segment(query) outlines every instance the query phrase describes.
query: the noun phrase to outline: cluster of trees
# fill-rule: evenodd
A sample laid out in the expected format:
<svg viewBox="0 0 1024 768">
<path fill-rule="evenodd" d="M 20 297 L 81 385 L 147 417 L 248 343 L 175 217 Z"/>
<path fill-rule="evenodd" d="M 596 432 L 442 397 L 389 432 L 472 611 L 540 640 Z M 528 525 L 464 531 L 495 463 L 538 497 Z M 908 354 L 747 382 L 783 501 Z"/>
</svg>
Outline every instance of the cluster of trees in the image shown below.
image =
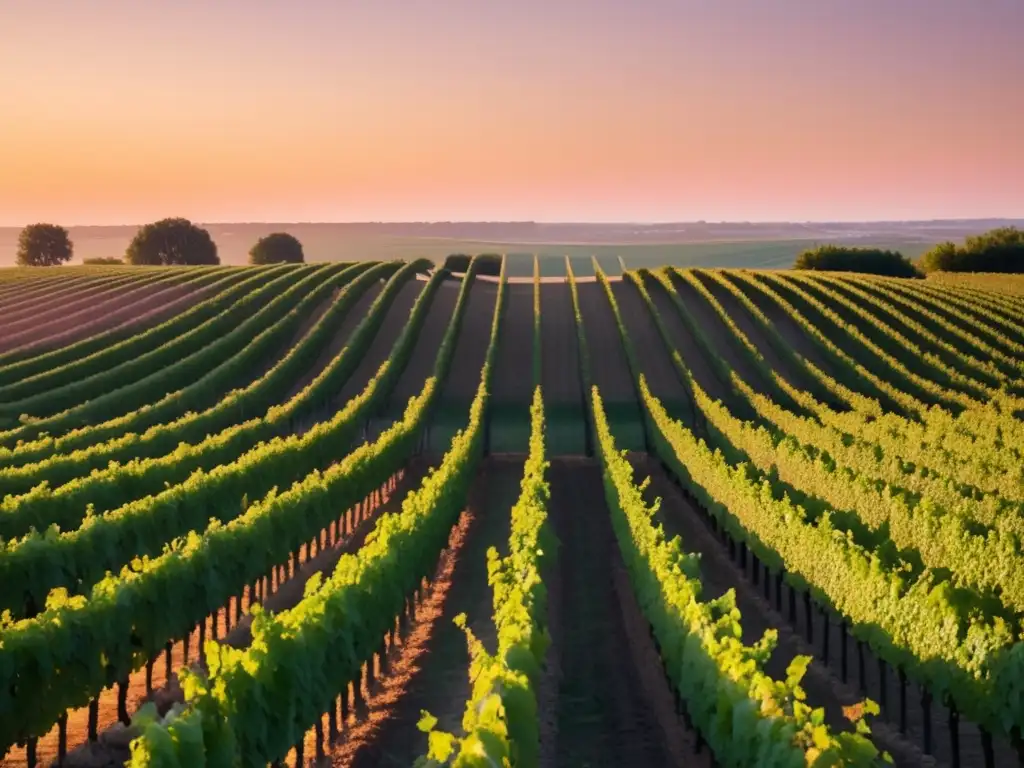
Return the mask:
<svg viewBox="0 0 1024 768">
<path fill-rule="evenodd" d="M 87 264 L 177 265 L 216 265 L 220 263 L 215 243 L 207 230 L 184 218 L 167 218 L 141 227 L 127 248 L 124 259 L 102 257 L 86 259 Z M 56 266 L 71 260 L 73 256 L 73 243 L 66 228 L 55 224 L 39 223 L 24 227 L 19 237 L 16 261 L 19 266 Z M 298 239 L 288 233 L 273 233 L 260 239 L 250 250 L 250 264 L 304 263 L 303 248 Z"/>
<path fill-rule="evenodd" d="M 898 277 L 922 277 L 921 273 L 909 259 L 897 251 L 836 245 L 829 244 L 804 251 L 798 255 L 793 269 L 856 272 L 867 273 Z"/>
<path fill-rule="evenodd" d="M 1018 273 L 1024 272 L 1024 231 L 1014 227 L 1004 227 L 995 229 L 980 235 L 968 237 L 962 247 L 950 242 L 941 243 L 923 255 L 920 260 L 920 267 L 927 272 L 937 271 Z"/>
</svg>

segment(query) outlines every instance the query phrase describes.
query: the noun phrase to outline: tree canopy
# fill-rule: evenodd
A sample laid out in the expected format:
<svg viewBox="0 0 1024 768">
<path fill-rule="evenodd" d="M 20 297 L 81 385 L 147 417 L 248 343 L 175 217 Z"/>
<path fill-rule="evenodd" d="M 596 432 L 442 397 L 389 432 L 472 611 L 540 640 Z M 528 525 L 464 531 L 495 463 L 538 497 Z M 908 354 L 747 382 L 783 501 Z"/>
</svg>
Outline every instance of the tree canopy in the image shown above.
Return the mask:
<svg viewBox="0 0 1024 768">
<path fill-rule="evenodd" d="M 291 234 L 281 232 L 279 233 L 272 233 L 259 239 L 249 252 L 249 259 L 251 265 L 265 265 L 283 263 L 304 263 L 304 254 L 301 242 Z"/>
<path fill-rule="evenodd" d="M 807 270 L 859 272 L 897 277 L 921 277 L 920 273 L 910 260 L 897 251 L 827 244 L 803 252 L 798 255 L 793 268 Z"/>
<path fill-rule="evenodd" d="M 208 231 L 183 218 L 167 218 L 141 227 L 129 245 L 125 255 L 125 262 L 135 265 L 215 265 L 220 263 L 217 253 L 217 248 Z"/>
<path fill-rule="evenodd" d="M 46 223 L 38 223 L 24 227 L 19 236 L 16 263 L 21 266 L 57 266 L 70 260 L 73 254 L 73 244 L 66 229 L 58 225 Z"/>
<path fill-rule="evenodd" d="M 979 235 L 968 237 L 962 247 L 950 242 L 940 243 L 921 257 L 920 267 L 927 271 L 1024 273 L 1024 231 L 1014 227 L 1002 227 Z"/>
</svg>

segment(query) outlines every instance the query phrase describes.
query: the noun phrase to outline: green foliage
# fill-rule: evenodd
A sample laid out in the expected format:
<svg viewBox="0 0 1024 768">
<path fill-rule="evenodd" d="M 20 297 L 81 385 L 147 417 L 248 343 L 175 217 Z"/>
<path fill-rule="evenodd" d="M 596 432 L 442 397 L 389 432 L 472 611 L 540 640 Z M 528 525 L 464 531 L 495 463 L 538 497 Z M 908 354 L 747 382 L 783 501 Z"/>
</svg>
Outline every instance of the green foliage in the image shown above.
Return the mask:
<svg viewBox="0 0 1024 768">
<path fill-rule="evenodd" d="M 426 477 L 419 488 L 406 497 L 399 512 L 382 515 L 358 552 L 341 556 L 330 577 L 311 587 L 297 606 L 273 616 L 256 610 L 252 627 L 253 643 L 245 652 L 210 643 L 207 648 L 208 679 L 196 672 L 184 675 L 190 723 L 170 722 L 165 734 L 147 731 L 133 744 L 133 766 L 149 765 L 155 754 L 166 751 L 167 735 L 177 741 L 178 729 L 200 720 L 207 762 L 217 755 L 224 764 L 263 764 L 281 759 L 351 682 L 359 679 L 361 665 L 371 657 L 403 608 L 406 596 L 436 568 L 437 560 L 462 509 L 483 447 L 484 421 L 503 302 L 499 298 L 495 307 L 490 342 L 466 428 L 456 435 L 440 466 Z M 421 395 L 411 400 L 402 420 L 387 430 L 375 444 L 365 444 L 341 462 L 350 467 L 383 465 L 395 470 L 409 457 L 449 368 L 459 325 L 453 317 L 435 363 L 435 376 L 428 379 Z M 327 523 L 340 507 L 323 497 L 326 493 L 346 493 L 352 482 L 333 467 L 306 484 L 294 501 L 298 504 L 313 496 L 309 512 L 294 510 L 288 516 L 298 520 L 317 510 Z M 472 266 L 462 287 L 468 286 L 474 272 Z M 457 308 L 464 306 L 465 291 L 461 293 Z M 177 758 L 167 766 L 183 765 Z"/>
<path fill-rule="evenodd" d="M 158 329 L 185 327 L 207 302 L 200 302 L 191 308 L 155 327 L 140 331 L 138 326 L 127 324 L 42 353 L 37 350 L 32 354 L 16 351 L 0 354 L 0 387 L 6 387 L 14 383 L 37 377 L 37 386 L 51 372 L 71 362 L 84 360 L 97 356 L 111 355 L 127 346 L 144 345 Z M 246 271 L 237 269 L 230 270 L 212 268 L 201 270 L 181 270 L 176 284 L 203 294 L 213 294 L 246 277 Z M 153 276 L 159 278 L 159 270 L 153 270 Z"/>
<path fill-rule="evenodd" d="M 467 271 L 472 260 L 472 256 L 465 254 L 451 254 L 444 260 L 443 268 L 453 273 L 460 274 Z"/>
<path fill-rule="evenodd" d="M 122 265 L 125 263 L 123 259 L 114 257 L 92 257 L 83 259 L 83 265 Z"/>
<path fill-rule="evenodd" d="M 496 276 L 500 275 L 503 269 L 504 259 L 500 254 L 481 254 L 475 257 L 464 254 L 451 254 L 445 259 L 444 268 L 454 273 L 462 273 L 466 272 L 471 261 L 475 262 L 477 274 L 483 275 Z"/>
<path fill-rule="evenodd" d="M 921 256 L 919 264 L 925 272 L 944 271 L 949 272 L 1008 273 L 1024 273 L 1024 231 L 1014 227 L 1003 227 L 978 235 L 968 237 L 962 247 L 950 242 L 941 243 Z"/>
<path fill-rule="evenodd" d="M 296 298 L 294 284 L 313 273 L 314 267 L 274 267 L 251 275 L 250 280 L 236 286 L 234 290 L 219 297 L 221 311 L 198 326 L 146 354 L 133 357 L 115 368 L 95 360 L 72 363 L 49 378 L 60 382 L 59 386 L 14 400 L 7 400 L 0 408 L 0 415 L 9 425 L 22 414 L 33 418 L 32 422 L 0 432 L 0 445 L 11 447 L 19 441 L 47 432 L 66 431 L 104 420 L 159 400 L 163 395 L 195 381 L 201 371 L 209 370 L 222 361 L 225 351 L 243 345 L 270 322 L 284 314 Z M 32 392 L 35 387 L 19 382 L 6 389 Z M 247 294 L 240 291 L 245 284 L 251 289 Z"/>
<path fill-rule="evenodd" d="M 488 580 L 493 592 L 493 614 L 497 637 L 497 653 L 492 656 L 465 625 L 464 616 L 455 620 L 467 635 L 471 658 L 470 675 L 472 690 L 464 711 L 462 739 L 435 730 L 437 720 L 425 712 L 419 727 L 429 734 L 428 754 L 416 763 L 422 767 L 448 764 L 462 767 L 510 764 L 523 768 L 537 766 L 539 755 L 539 729 L 537 691 L 550 638 L 546 628 L 547 595 L 541 575 L 553 558 L 558 543 L 546 520 L 550 493 L 545 478 L 544 407 L 541 389 L 537 386 L 532 400 L 530 448 L 522 479 L 520 496 L 512 509 L 508 556 L 501 558 L 494 546 L 488 550 Z"/>
<path fill-rule="evenodd" d="M 42 267 L 59 265 L 70 261 L 73 255 L 73 244 L 66 229 L 58 225 L 46 223 L 39 223 L 24 227 L 19 236 L 16 257 L 16 263 L 20 266 Z"/>
<path fill-rule="evenodd" d="M 287 233 L 272 233 L 259 239 L 249 251 L 249 263 L 255 265 L 264 265 L 282 263 L 304 263 L 303 247 L 300 241 L 292 235 Z"/>
<path fill-rule="evenodd" d="M 215 265 L 220 263 L 217 253 L 217 248 L 208 231 L 183 218 L 168 218 L 142 226 L 129 245 L 125 255 L 126 263 L 134 265 Z"/>
<path fill-rule="evenodd" d="M 921 277 L 921 274 L 908 258 L 896 251 L 827 244 L 801 252 L 796 258 L 793 268 L 800 270 L 814 270 L 870 273 L 895 277 Z"/>
</svg>

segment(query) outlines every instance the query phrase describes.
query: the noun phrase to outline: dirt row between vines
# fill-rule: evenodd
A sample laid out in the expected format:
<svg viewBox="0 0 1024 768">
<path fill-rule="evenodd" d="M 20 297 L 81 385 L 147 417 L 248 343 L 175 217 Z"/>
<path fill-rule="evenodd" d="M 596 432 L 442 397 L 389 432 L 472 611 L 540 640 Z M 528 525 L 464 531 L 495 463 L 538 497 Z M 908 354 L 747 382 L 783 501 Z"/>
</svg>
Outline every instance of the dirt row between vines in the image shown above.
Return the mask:
<svg viewBox="0 0 1024 768">
<path fill-rule="evenodd" d="M 688 395 L 673 361 L 648 307 L 636 286 L 628 279 L 611 284 L 628 335 L 637 354 L 637 362 L 650 390 L 674 418 L 686 420 L 688 424 L 692 419 L 692 410 Z"/>
<path fill-rule="evenodd" d="M 549 655 L 548 674 L 552 676 L 553 709 L 541 715 L 552 720 L 542 729 L 548 740 L 541 744 L 545 766 L 586 765 L 591 768 L 629 766 L 709 766 L 709 753 L 694 754 L 695 735 L 686 729 L 679 716 L 657 652 L 630 585 L 605 502 L 600 467 L 594 460 L 561 459 L 552 461 L 549 476 L 551 488 L 550 519 L 560 543 L 555 576 L 548 579 L 553 647 Z"/>
<path fill-rule="evenodd" d="M 391 651 L 387 672 L 368 693 L 366 706 L 358 718 L 351 718 L 327 756 L 331 765 L 358 768 L 406 768 L 427 751 L 427 737 L 417 727 L 424 710 L 438 718 L 438 729 L 461 735 L 462 716 L 471 690 L 469 675 L 470 663 L 466 634 L 452 622 L 457 615 L 465 613 L 468 627 L 492 654 L 496 649 L 492 592 L 487 579 L 487 550 L 494 546 L 502 555 L 507 552 L 510 524 L 510 507 L 517 497 L 523 462 L 514 460 L 487 460 L 481 465 L 464 510 L 441 557 L 425 599 L 419 605 L 411 632 Z"/>
<path fill-rule="evenodd" d="M 764 359 L 767 365 L 780 375 L 791 385 L 799 389 L 804 389 L 820 394 L 821 388 L 807 372 L 780 354 L 770 340 L 767 333 L 751 315 L 736 296 L 715 280 L 704 277 L 698 273 L 697 276 L 726 312 L 737 326 L 757 349 Z"/>
<path fill-rule="evenodd" d="M 80 291 L 64 300 L 47 297 L 46 306 L 31 306 L 17 313 L 11 313 L 0 328 L 0 337 L 7 343 L 11 343 L 24 334 L 39 330 L 47 332 L 51 326 L 59 327 L 62 322 L 73 319 L 84 323 L 103 315 L 105 307 L 116 306 L 118 302 L 129 303 L 154 291 L 158 292 L 181 282 L 180 278 L 171 281 L 167 278 L 142 280 L 141 277 L 153 278 L 152 273 L 142 273 L 136 277 L 112 279 Z"/>
<path fill-rule="evenodd" d="M 152 278 L 152 272 L 141 271 L 134 275 L 116 274 L 89 278 L 75 284 L 12 298 L 4 308 L 5 325 L 14 326 L 34 318 L 39 318 L 43 321 L 50 319 L 64 307 L 71 311 L 83 305 L 88 306 L 89 302 L 111 290 L 119 290 L 136 282 L 143 278 Z"/>
<path fill-rule="evenodd" d="M 494 371 L 492 401 L 497 404 L 514 404 L 528 406 L 532 397 L 533 385 L 532 374 L 533 360 L 534 284 L 511 283 L 506 285 L 506 302 L 499 332 L 499 342 Z"/>
<path fill-rule="evenodd" d="M 696 381 L 711 397 L 725 401 L 732 395 L 726 383 L 721 381 L 712 365 L 708 361 L 700 344 L 682 319 L 678 307 L 659 282 L 650 278 L 645 281 L 645 285 L 652 298 L 653 303 L 667 330 L 667 334 L 676 351 L 680 354 L 683 364 L 691 373 Z"/>
<path fill-rule="evenodd" d="M 40 326 L 3 341 L 0 346 L 4 352 L 42 352 L 102 333 L 116 329 L 136 327 L 141 331 L 188 309 L 211 296 L 213 291 L 211 286 L 196 287 L 185 285 L 140 288 L 131 295 L 115 296 L 96 308 L 92 318 L 66 317 L 45 326 Z"/>
</svg>

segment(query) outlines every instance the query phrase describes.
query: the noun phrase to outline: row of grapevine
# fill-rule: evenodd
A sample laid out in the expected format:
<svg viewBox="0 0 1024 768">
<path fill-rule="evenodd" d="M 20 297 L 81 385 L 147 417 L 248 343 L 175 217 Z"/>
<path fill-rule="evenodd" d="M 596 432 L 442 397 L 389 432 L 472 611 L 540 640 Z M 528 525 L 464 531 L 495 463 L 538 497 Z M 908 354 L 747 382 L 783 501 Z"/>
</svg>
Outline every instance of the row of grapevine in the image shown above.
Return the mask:
<svg viewBox="0 0 1024 768">
<path fill-rule="evenodd" d="M 488 580 L 493 596 L 493 617 L 497 638 L 497 650 L 493 657 L 465 625 L 463 615 L 456 619 L 467 634 L 470 651 L 471 696 L 466 702 L 462 737 L 434 730 L 435 719 L 426 714 L 420 727 L 430 734 L 427 755 L 416 762 L 418 766 L 450 765 L 454 766 L 509 765 L 525 768 L 538 765 L 539 724 L 537 691 L 550 638 L 547 629 L 547 593 L 541 576 L 556 555 L 557 541 L 546 519 L 550 493 L 545 477 L 544 404 L 540 386 L 535 387 L 532 401 L 530 447 L 524 468 L 520 496 L 512 508 L 508 555 L 502 558 L 494 547 L 488 550 Z"/>
<path fill-rule="evenodd" d="M 853 278 L 843 279 L 823 278 L 817 281 L 840 294 L 847 300 L 868 308 L 876 319 L 896 326 L 912 343 L 920 346 L 927 355 L 934 355 L 940 365 L 956 374 L 963 368 L 969 385 L 998 390 L 1003 387 L 1017 397 L 1015 378 L 1019 377 L 1021 369 L 1015 365 L 1009 373 L 1000 368 L 986 349 L 984 343 L 953 325 L 946 323 L 932 312 L 933 319 L 924 318 L 912 302 L 901 302 L 877 293 L 868 281 L 860 281 Z M 936 321 L 939 326 L 938 331 L 932 326 Z"/>
<path fill-rule="evenodd" d="M 26 332 L 44 329 L 53 321 L 89 319 L 91 311 L 112 297 L 129 298 L 137 291 L 148 287 L 181 282 L 187 274 L 143 273 L 135 275 L 112 276 L 86 289 L 80 290 L 66 296 L 49 296 L 43 301 L 33 301 L 23 308 L 11 307 L 4 312 L 5 321 L 0 330 L 0 335 L 10 343 L 10 339 Z"/>
<path fill-rule="evenodd" d="M 292 307 L 312 290 L 322 296 L 327 295 L 336 282 L 348 280 L 339 276 L 345 273 L 331 265 L 301 273 L 297 270 L 282 277 L 281 282 L 269 285 L 254 303 L 254 310 L 250 316 L 242 315 L 236 319 L 239 323 L 226 333 L 223 325 L 219 337 L 207 337 L 212 343 L 187 350 L 188 355 L 163 368 L 164 373 L 186 368 L 194 360 L 197 367 L 189 370 L 191 377 L 182 377 L 183 382 L 194 380 L 196 371 L 208 369 L 213 362 L 233 354 L 251 339 L 283 318 Z M 102 396 L 108 396 L 127 387 L 118 385 L 123 380 L 134 385 L 129 394 L 140 386 L 139 381 L 132 381 L 129 374 L 124 379 L 113 379 L 113 372 L 106 371 L 9 403 L 7 414 L 27 414 L 33 418 L 50 423 L 48 417 L 64 413 L 86 402 L 94 402 Z M 102 411 L 97 417 L 89 413 L 84 419 L 104 418 Z M 166 385 L 174 390 L 176 380 L 172 378 Z M 214 358 L 211 349 L 219 353 Z M 159 392 L 159 388 L 153 387 L 152 392 Z M 59 421 L 54 428 L 61 429 Z"/>
<path fill-rule="evenodd" d="M 234 443 L 263 438 L 259 430 L 267 423 L 261 419 L 228 430 L 195 446 L 182 446 L 169 456 L 138 464 L 144 471 L 134 479 L 134 463 L 119 470 L 123 479 L 107 484 L 107 493 L 116 493 L 130 480 L 150 488 L 146 474 L 162 477 L 174 476 L 190 457 L 205 456 L 214 468 L 208 472 L 200 469 L 178 484 L 84 520 L 78 528 L 60 534 L 54 529 L 37 530 L 6 544 L 0 552 L 0 578 L 10 587 L 0 594 L 0 607 L 29 615 L 41 607 L 48 592 L 56 588 L 87 589 L 101 579 L 107 570 L 117 570 L 137 557 L 158 554 L 165 544 L 211 519 L 230 520 L 245 510 L 239 506 L 243 497 L 261 497 L 280 484 L 293 482 L 348 451 L 368 416 L 384 404 L 413 350 L 426 310 L 413 313 L 390 355 L 360 395 L 348 402 L 343 409 L 300 436 L 275 437 L 240 453 Z M 35 493 L 44 500 L 37 508 L 40 515 L 55 514 L 55 505 L 46 505 L 45 487 Z M 472 275 L 468 275 L 460 299 L 462 308 Z M 78 505 L 68 504 L 67 515 L 80 515 Z M 67 498 L 75 499 L 72 487 Z"/>
<path fill-rule="evenodd" d="M 250 270 L 196 270 L 194 280 L 210 290 L 211 296 L 189 310 L 158 325 L 140 332 L 133 330 L 127 333 L 114 331 L 101 335 L 95 340 L 85 339 L 70 346 L 25 359 L 18 357 L 12 362 L 0 356 L 0 394 L 5 400 L 15 397 L 23 397 L 35 391 L 44 391 L 132 360 L 183 335 L 225 311 L 255 288 L 286 273 L 287 268 L 275 267 L 270 269 Z"/>
<path fill-rule="evenodd" d="M 729 377 L 735 395 L 761 418 L 780 427 L 780 418 L 792 426 L 801 425 L 805 436 L 811 431 L 815 438 L 804 438 L 804 442 L 818 443 L 825 440 L 832 448 L 832 457 L 858 455 L 857 464 L 868 462 L 890 482 L 925 483 L 924 488 L 958 509 L 965 503 L 976 502 L 985 508 L 972 507 L 971 516 L 989 522 L 1000 518 L 1002 512 L 1018 509 L 1019 483 L 1016 476 L 999 474 L 996 481 L 1010 495 L 1004 499 L 996 493 L 982 497 L 981 489 L 968 483 L 957 483 L 949 479 L 949 475 L 938 472 L 919 462 L 930 459 L 926 447 L 918 441 L 916 463 L 903 457 L 900 452 L 909 450 L 909 442 L 892 433 L 884 443 L 861 438 L 856 431 L 844 432 L 827 424 L 840 419 L 849 428 L 858 417 L 850 415 L 840 417 L 814 401 L 809 395 L 796 392 L 800 404 L 823 423 L 786 410 L 770 399 L 756 393 L 737 376 L 719 363 L 722 375 Z M 714 307 L 741 347 L 759 367 L 767 365 L 754 347 L 713 296 L 708 293 L 703 296 Z M 714 358 L 714 350 L 703 331 L 691 320 L 687 320 L 709 358 Z M 884 418 L 888 431 L 894 433 L 897 422 L 905 431 L 913 424 L 893 414 L 885 414 Z M 993 469 L 993 462 L 986 456 L 979 464 L 989 470 Z M 978 446 L 972 445 L 969 451 L 973 459 L 978 459 Z M 964 461 L 956 461 L 962 474 L 966 471 Z M 865 425 L 878 423 L 880 418 L 874 415 Z M 990 493 L 1000 488 L 990 484 L 985 487 Z M 645 292 L 641 281 L 634 277 L 640 291 Z M 956 502 L 954 496 L 964 497 Z"/>
<path fill-rule="evenodd" d="M 43 298 L 19 302 L 6 307 L 4 315 L 5 322 L 0 331 L 0 335 L 7 336 L 31 326 L 34 319 L 41 325 L 61 316 L 62 310 L 70 315 L 85 306 L 103 301 L 106 294 L 117 294 L 141 284 L 167 278 L 167 274 L 138 272 L 135 274 L 123 273 L 99 277 L 84 281 L 70 290 L 45 294 Z"/>
<path fill-rule="evenodd" d="M 30 408 L 39 412 L 20 426 L 0 432 L 0 443 L 9 448 L 16 447 L 18 442 L 50 432 L 60 434 L 70 429 L 108 418 L 147 403 L 194 380 L 201 371 L 207 370 L 219 360 L 224 353 L 231 354 L 246 343 L 251 336 L 282 316 L 301 293 L 315 283 L 303 280 L 301 289 L 281 291 L 310 276 L 309 271 L 301 272 L 294 270 L 286 273 L 235 302 L 221 313 L 193 330 L 158 349 L 111 369 L 105 369 L 31 398 L 10 404 L 5 412 L 9 421 Z M 238 333 L 243 326 L 249 336 Z"/>
<path fill-rule="evenodd" d="M 699 277 L 713 283 L 734 298 L 763 334 L 767 342 L 782 359 L 786 360 L 792 369 L 800 373 L 807 394 L 817 394 L 821 403 L 831 402 L 839 410 L 851 409 L 865 414 L 878 415 L 883 412 L 878 399 L 863 394 L 851 388 L 799 353 L 781 337 L 763 310 L 742 290 L 738 284 L 719 271 L 708 270 L 699 272 Z M 727 318 L 726 323 L 734 334 L 739 330 L 720 303 L 716 302 L 716 311 L 721 308 L 720 316 Z"/>
<path fill-rule="evenodd" d="M 1024 335 L 1020 329 L 1021 318 L 1020 311 L 1012 312 L 997 308 L 989 304 L 991 300 L 977 294 L 968 297 L 926 285 L 914 287 L 911 293 L 914 297 L 938 305 L 943 313 L 970 329 L 973 333 L 985 336 L 989 343 L 1002 349 L 1004 353 L 1018 359 L 1024 358 Z"/>
<path fill-rule="evenodd" d="M 659 505 L 648 506 L 643 497 L 646 484 L 636 485 L 626 453 L 617 451 L 598 390 L 595 386 L 591 399 L 598 448 L 613 525 L 641 609 L 649 621 L 671 683 L 684 705 L 687 718 L 711 747 L 718 761 L 724 765 L 791 766 L 813 764 L 875 765 L 882 756 L 866 736 L 870 732 L 865 722 L 857 721 L 856 733 L 832 732 L 824 723 L 824 711 L 807 705 L 800 681 L 811 658 L 797 656 L 788 668 L 786 681 L 773 680 L 764 670 L 764 664 L 774 649 L 776 634 L 771 630 L 753 647 L 741 642 L 740 618 L 732 591 L 715 600 L 702 601 L 698 559 L 684 553 L 681 539 L 667 540 L 662 528 L 651 521 Z M 632 373 L 642 391 L 646 392 L 646 381 L 638 372 L 637 360 L 614 295 L 604 273 L 597 268 L 596 275 L 611 306 Z M 877 713 L 877 707 L 870 703 L 861 711 Z"/>
<path fill-rule="evenodd" d="M 353 279 L 313 328 L 262 376 L 242 388 L 231 391 L 214 406 L 202 412 L 187 411 L 183 417 L 158 423 L 142 432 L 131 431 L 111 439 L 75 446 L 91 438 L 103 437 L 116 429 L 122 431 L 139 429 L 156 417 L 148 415 L 151 410 L 160 410 L 159 406 L 146 406 L 116 420 L 49 441 L 50 453 L 40 461 L 0 469 L 0 496 L 23 494 L 45 481 L 52 489 L 99 470 L 105 474 L 118 471 L 112 464 L 170 454 L 181 443 L 196 442 L 245 420 L 246 414 L 264 415 L 284 397 L 295 379 L 301 376 L 315 362 L 335 331 L 337 325 L 359 299 L 369 285 L 395 271 L 392 264 L 373 266 Z M 264 331 L 273 338 L 254 349 L 249 348 L 261 341 L 258 337 L 242 353 L 223 364 L 242 372 L 270 356 L 294 333 L 295 327 L 309 308 L 304 301 L 289 313 L 287 324 Z M 388 303 L 414 272 L 415 265 L 406 265 L 397 271 L 386 286 L 378 302 L 367 315 L 366 328 L 376 328 L 379 309 L 382 316 Z M 267 426 L 287 420 L 305 398 L 274 412 L 275 419 L 265 419 Z M 347 346 L 357 355 L 369 341 L 370 331 L 359 333 L 358 328 Z M 194 386 L 203 386 L 204 376 L 199 382 L 161 400 L 161 404 L 176 401 Z M 15 510 L 18 499 L 7 499 L 0 510 Z M 10 537 L 5 526 L 0 524 L 0 536 Z M 314 301 L 324 297 L 311 295 Z M 71 449 L 60 453 L 59 448 Z"/>
<path fill-rule="evenodd" d="M 281 759 L 326 711 L 335 709 L 338 696 L 353 682 L 359 682 L 364 664 L 370 661 L 406 607 L 407 598 L 432 571 L 463 506 L 483 449 L 485 412 L 503 302 L 500 294 L 495 306 L 490 341 L 477 393 L 470 408 L 468 426 L 457 434 L 437 470 L 403 501 L 401 511 L 383 515 L 359 552 L 341 557 L 330 576 L 314 584 L 297 606 L 272 617 L 257 610 L 253 619 L 253 644 L 245 651 L 207 644 L 209 678 L 190 672 L 184 676 L 190 705 L 183 715 L 168 722 L 150 722 L 132 746 L 132 765 L 194 765 L 197 757 L 211 764 L 257 764 Z M 421 421 L 439 384 L 432 378 L 420 398 L 412 400 L 404 418 L 381 436 L 384 441 L 411 422 Z M 505 290 L 504 264 L 498 294 Z"/>
<path fill-rule="evenodd" d="M 998 616 L 984 616 L 983 607 L 959 602 L 954 586 L 927 571 L 914 581 L 881 554 L 864 548 L 849 536 L 839 533 L 831 513 L 814 517 L 810 511 L 793 501 L 779 482 L 746 464 L 733 465 L 698 439 L 685 426 L 672 421 L 645 387 L 642 396 L 655 425 L 657 453 L 728 532 L 743 543 L 766 565 L 799 589 L 806 588 L 880 657 L 926 688 L 934 698 L 951 703 L 957 710 L 993 733 L 1012 736 L 1024 722 L 1017 690 L 1024 659 L 1011 625 Z"/>
<path fill-rule="evenodd" d="M 963 448 L 962 438 L 967 438 L 970 443 L 989 443 L 995 448 L 1003 447 L 998 441 L 1006 430 L 1019 435 L 1019 428 L 1007 420 L 1002 412 L 996 407 L 975 408 L 957 415 L 938 407 L 924 409 L 919 402 L 913 409 L 915 419 L 908 419 L 897 413 L 873 413 L 858 410 L 846 413 L 836 412 L 826 408 L 819 409 L 817 416 L 823 421 L 840 428 L 855 429 L 864 427 L 876 433 L 892 431 L 910 448 L 922 443 L 943 450 L 957 451 Z M 732 271 L 727 278 L 739 282 L 769 298 L 790 315 L 811 336 L 819 332 L 794 308 L 768 285 L 760 283 L 742 272 Z M 874 378 L 872 374 L 860 368 L 859 372 L 865 381 Z M 969 460 L 973 451 L 967 447 L 963 454 L 964 459 Z M 851 371 L 858 371 L 857 366 L 851 362 Z"/>
<path fill-rule="evenodd" d="M 788 283 L 798 286 L 808 294 L 828 301 L 831 307 L 852 318 L 850 325 L 858 330 L 893 362 L 902 366 L 922 381 L 930 381 L 945 391 L 945 397 L 955 398 L 956 402 L 969 407 L 985 400 L 1006 397 L 1006 392 L 984 378 L 986 372 L 977 371 L 977 361 L 955 350 L 956 366 L 950 365 L 940 356 L 908 337 L 907 333 L 913 333 L 927 345 L 935 340 L 935 336 L 921 326 L 913 327 L 912 321 L 894 310 L 881 307 L 868 296 L 855 294 L 851 299 L 839 286 L 829 281 L 799 276 L 784 278 Z"/>
<path fill-rule="evenodd" d="M 956 349 L 961 349 L 955 345 L 959 344 L 988 369 L 992 367 L 1002 378 L 1011 380 L 1020 375 L 1024 367 L 1021 362 L 988 343 L 981 337 L 939 312 L 937 307 L 926 299 L 911 292 L 904 293 L 901 285 L 881 284 L 873 280 L 850 276 L 843 281 L 844 285 L 854 286 L 861 292 L 871 295 L 874 300 L 895 308 L 914 319 L 920 324 L 931 326 L 939 342 L 949 344 Z"/>
<path fill-rule="evenodd" d="M 923 564 L 936 568 L 950 567 L 961 582 L 983 592 L 991 589 L 1000 595 L 1001 603 L 1018 611 L 1024 603 L 1024 582 L 1020 582 L 1021 562 L 1016 542 L 1024 536 L 1024 522 L 1019 504 L 992 494 L 982 494 L 971 486 L 956 488 L 947 478 L 902 462 L 898 456 L 886 461 L 877 444 L 856 443 L 837 431 L 790 412 L 753 391 L 735 375 L 732 385 L 774 432 L 738 420 L 721 405 L 712 402 L 695 381 L 689 382 L 702 411 L 715 429 L 726 434 L 732 445 L 766 472 L 774 468 L 780 478 L 801 490 L 811 490 L 821 499 L 804 498 L 804 504 L 830 503 L 835 509 L 851 511 L 873 531 L 885 530 L 884 540 L 890 540 L 918 565 L 911 569 L 919 573 Z M 911 482 L 931 496 L 905 489 L 900 482 Z M 785 428 L 800 430 L 800 440 L 790 437 Z M 828 446 L 832 453 L 822 453 L 820 446 Z M 980 593 L 974 595 L 975 602 L 984 602 Z M 873 538 L 862 531 L 862 541 Z"/>
<path fill-rule="evenodd" d="M 457 306 L 438 352 L 433 375 L 410 404 L 404 417 L 375 442 L 356 449 L 325 471 L 313 471 L 299 481 L 281 493 L 274 491 L 226 522 L 211 521 L 203 534 L 203 507 L 198 505 L 177 528 L 186 534 L 156 556 L 138 558 L 96 583 L 88 596 L 69 597 L 60 589 L 50 596 L 46 609 L 35 617 L 5 626 L 0 634 L 0 669 L 8 678 L 0 688 L 0 712 L 9 713 L 0 729 L 0 745 L 6 747 L 45 733 L 65 710 L 84 706 L 105 687 L 121 680 L 174 639 L 189 635 L 195 625 L 270 569 L 282 563 L 298 547 L 392 475 L 414 452 L 440 383 L 447 374 L 474 270 L 465 277 Z M 395 349 L 360 398 L 362 402 L 382 402 L 385 396 L 375 385 L 392 370 L 401 368 L 398 355 L 407 356 L 425 316 L 421 296 Z M 15 680 L 32 680 L 32 685 L 20 686 Z M 122 545 L 131 549 L 131 536 Z"/>
</svg>

